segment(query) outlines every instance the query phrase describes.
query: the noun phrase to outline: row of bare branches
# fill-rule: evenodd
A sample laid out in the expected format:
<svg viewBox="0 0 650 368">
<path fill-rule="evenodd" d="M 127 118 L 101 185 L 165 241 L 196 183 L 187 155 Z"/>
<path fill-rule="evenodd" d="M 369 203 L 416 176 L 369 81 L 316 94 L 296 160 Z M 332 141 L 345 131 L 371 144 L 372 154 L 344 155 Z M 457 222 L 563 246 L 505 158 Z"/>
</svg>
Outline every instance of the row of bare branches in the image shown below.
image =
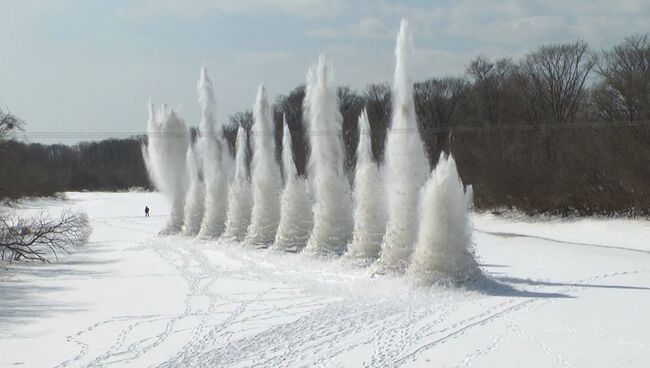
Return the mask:
<svg viewBox="0 0 650 368">
<path fill-rule="evenodd" d="M 70 249 L 81 245 L 87 242 L 91 232 L 88 216 L 84 213 L 65 210 L 57 217 L 51 217 L 44 212 L 32 217 L 21 217 L 14 211 L 7 211 L 0 213 L 0 260 L 9 262 L 20 260 L 34 261 L 47 263 L 51 262 L 52 257 L 57 260 L 60 253 L 68 253 Z"/>
</svg>

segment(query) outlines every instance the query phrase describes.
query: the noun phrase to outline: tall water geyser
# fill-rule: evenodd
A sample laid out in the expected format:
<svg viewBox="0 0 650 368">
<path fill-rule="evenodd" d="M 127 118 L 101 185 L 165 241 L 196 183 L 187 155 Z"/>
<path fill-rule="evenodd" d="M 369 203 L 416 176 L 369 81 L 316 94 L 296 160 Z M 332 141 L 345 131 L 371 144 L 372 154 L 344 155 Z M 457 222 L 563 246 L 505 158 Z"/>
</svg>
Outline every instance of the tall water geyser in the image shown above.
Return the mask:
<svg viewBox="0 0 650 368">
<path fill-rule="evenodd" d="M 180 232 L 182 228 L 184 219 L 184 205 L 187 186 L 187 177 L 185 173 L 185 161 L 186 153 L 190 144 L 189 132 L 185 123 L 178 113 L 164 105 L 156 112 L 150 102 L 147 129 L 148 141 L 146 147 L 143 147 L 143 155 L 151 180 L 155 185 L 172 203 L 169 221 L 161 233 L 172 234 Z"/>
<path fill-rule="evenodd" d="M 383 182 L 377 164 L 372 157 L 370 126 L 365 108 L 359 118 L 359 142 L 357 148 L 357 159 L 354 186 L 354 224 L 353 239 L 348 250 L 348 255 L 352 257 L 367 260 L 374 260 L 379 257 L 385 228 L 385 214 L 383 198 Z"/>
<path fill-rule="evenodd" d="M 223 237 L 242 241 L 245 238 L 247 229 L 250 223 L 252 202 L 250 183 L 247 166 L 247 134 L 244 128 L 240 126 L 237 133 L 235 168 L 234 176 L 228 194 L 228 205 L 226 229 Z"/>
<path fill-rule="evenodd" d="M 397 38 L 396 55 L 396 63 L 393 90 L 393 114 L 385 151 L 385 185 L 388 221 L 379 265 L 386 269 L 400 272 L 404 271 L 409 263 L 418 228 L 418 202 L 420 190 L 426 179 L 427 165 L 422 141 L 418 133 L 413 96 L 413 83 L 409 77 L 408 70 L 409 59 L 412 54 L 412 40 L 406 20 L 402 20 L 400 31 Z"/>
<path fill-rule="evenodd" d="M 349 185 L 343 170 L 343 164 L 344 156 L 341 136 L 342 128 L 342 118 L 340 114 L 337 94 L 333 82 L 331 66 L 322 55 L 318 62 L 310 68 L 307 77 L 306 93 L 304 106 L 311 149 L 308 170 L 315 201 L 314 208 L 314 225 L 307 249 L 313 252 L 327 254 L 341 254 L 345 251 L 352 234 L 352 222 L 350 194 Z"/>
<path fill-rule="evenodd" d="M 282 182 L 280 168 L 275 158 L 275 143 L 272 117 L 265 88 L 261 85 L 258 90 L 254 111 L 253 140 L 253 151 L 251 181 L 252 187 L 253 207 L 251 221 L 245 241 L 249 244 L 262 247 L 271 245 L 275 239 L 280 217 L 280 196 Z"/>
<path fill-rule="evenodd" d="M 197 86 L 202 113 L 202 117 L 199 127 L 199 134 L 197 146 L 200 154 L 205 181 L 205 212 L 199 236 L 207 238 L 217 238 L 224 232 L 228 205 L 228 188 L 231 171 L 231 157 L 225 140 L 222 135 L 222 125 L 216 120 L 216 102 L 212 83 L 207 74 L 207 70 L 204 66 L 201 70 L 200 78 Z"/>
<path fill-rule="evenodd" d="M 274 246 L 275 249 L 293 252 L 299 251 L 306 245 L 313 226 L 312 218 L 311 199 L 308 194 L 308 185 L 305 179 L 298 176 L 293 156 L 290 130 L 284 117 L 283 145 L 282 152 L 285 185 L 281 197 L 281 215 L 280 222 L 276 236 Z"/>
<path fill-rule="evenodd" d="M 198 234 L 204 214 L 205 194 L 205 186 L 202 179 L 202 173 L 199 172 L 198 163 L 198 159 L 193 145 L 189 145 L 186 156 L 186 173 L 189 186 L 185 200 L 183 232 L 184 235 L 196 236 Z"/>
</svg>

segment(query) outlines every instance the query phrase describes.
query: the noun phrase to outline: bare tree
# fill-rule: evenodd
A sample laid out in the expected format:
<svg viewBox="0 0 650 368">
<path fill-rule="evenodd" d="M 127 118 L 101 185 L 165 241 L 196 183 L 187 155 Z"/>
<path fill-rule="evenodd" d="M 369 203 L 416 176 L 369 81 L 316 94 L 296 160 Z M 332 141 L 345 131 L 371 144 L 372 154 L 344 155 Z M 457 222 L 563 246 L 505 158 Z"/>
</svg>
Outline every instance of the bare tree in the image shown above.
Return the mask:
<svg viewBox="0 0 650 368">
<path fill-rule="evenodd" d="M 594 85 L 590 90 L 590 112 L 594 115 L 596 119 L 612 122 L 617 121 L 631 121 L 635 120 L 636 113 L 629 113 L 632 111 L 628 107 L 623 96 L 606 81 L 602 80 Z"/>
<path fill-rule="evenodd" d="M 306 135 L 305 126 L 303 122 L 303 102 L 305 95 L 305 85 L 300 85 L 286 95 L 278 96 L 274 105 L 274 119 L 276 123 L 276 127 L 281 127 L 283 116 L 286 116 L 287 123 L 291 134 L 293 155 L 299 175 L 306 175 L 306 165 L 310 150 Z M 283 128 L 276 129 L 280 135 L 280 143 Z M 276 146 L 282 147 L 281 143 Z"/>
<path fill-rule="evenodd" d="M 650 41 L 647 34 L 629 37 L 610 51 L 603 51 L 600 56 L 596 70 L 603 80 L 594 90 L 594 103 L 599 116 L 608 121 L 625 120 L 629 121 L 646 120 L 650 119 Z"/>
<path fill-rule="evenodd" d="M 228 143 L 229 151 L 234 158 L 236 151 L 237 131 L 240 126 L 244 128 L 248 133 L 248 139 L 251 136 L 250 131 L 252 127 L 253 123 L 253 114 L 251 110 L 244 110 L 236 113 L 230 116 L 230 125 L 223 127 L 223 133 L 224 137 Z M 247 161 L 250 161 L 250 138 L 247 142 L 247 150 L 249 158 Z"/>
<path fill-rule="evenodd" d="M 358 119 L 363 106 L 363 98 L 348 86 L 337 88 L 337 94 L 339 101 L 339 108 L 342 118 L 342 137 L 344 146 L 345 154 L 344 164 L 349 173 L 353 171 L 356 163 L 356 148 L 359 136 L 358 129 Z"/>
<path fill-rule="evenodd" d="M 466 71 L 474 80 L 473 86 L 476 105 L 480 122 L 484 125 L 500 125 L 505 117 L 504 111 L 509 82 L 512 78 L 515 67 L 509 58 L 500 59 L 495 62 L 484 56 L 479 56 L 471 62 Z"/>
<path fill-rule="evenodd" d="M 11 134 L 24 129 L 24 121 L 18 118 L 10 112 L 8 110 L 0 108 L 0 141 L 9 138 Z"/>
<path fill-rule="evenodd" d="M 8 139 L 13 133 L 24 130 L 24 122 L 13 114 L 9 112 L 9 110 L 0 108 L 0 143 L 1 143 Z M 0 144 L 0 159 L 6 162 L 11 161 L 6 157 L 5 147 Z M 6 192 L 6 188 L 0 187 L 0 199 L 4 196 Z"/>
<path fill-rule="evenodd" d="M 450 129 L 453 117 L 457 106 L 460 100 L 465 97 L 469 89 L 469 84 L 464 78 L 458 77 L 446 77 L 441 79 L 434 78 L 421 83 L 416 83 L 414 88 L 416 112 L 418 117 L 418 123 L 423 140 L 428 151 L 430 162 L 435 164 L 441 151 L 449 152 L 449 145 Z"/>
<path fill-rule="evenodd" d="M 88 218 L 86 214 L 77 212 L 65 211 L 57 218 L 53 218 L 44 213 L 31 217 L 21 217 L 14 211 L 0 209 L 0 261 L 14 261 L 23 259 L 32 261 L 49 262 L 49 256 L 53 256 L 58 260 L 58 253 L 67 252 L 70 247 L 75 247 L 87 242 L 91 232 Z M 23 129 L 24 122 L 7 111 L 0 110 L 0 144 L 4 141 L 15 131 Z"/>
<path fill-rule="evenodd" d="M 49 217 L 44 213 L 29 218 L 19 217 L 14 211 L 0 214 L 0 260 L 8 261 L 25 260 L 49 263 L 51 255 L 57 259 L 60 252 L 67 253 L 70 247 L 75 247 L 87 242 L 91 232 L 88 218 L 86 214 L 82 213 L 67 211 L 62 212 L 60 216 L 56 218 Z"/>
<path fill-rule="evenodd" d="M 231 126 L 233 126 L 235 131 L 241 126 L 248 131 L 252 128 L 254 122 L 252 110 L 247 110 L 245 111 L 236 113 L 230 117 Z"/>
<path fill-rule="evenodd" d="M 519 72 L 521 91 L 525 98 L 529 109 L 531 122 L 560 124 L 573 122 L 580 107 L 580 103 L 584 97 L 586 79 L 595 65 L 596 60 L 585 42 L 579 41 L 574 43 L 544 46 L 526 56 L 519 65 Z"/>
<path fill-rule="evenodd" d="M 371 139 L 373 156 L 377 162 L 382 162 L 387 130 L 390 122 L 392 111 L 392 94 L 390 85 L 385 84 L 372 84 L 367 87 L 363 96 L 368 116 L 371 133 Z"/>
</svg>

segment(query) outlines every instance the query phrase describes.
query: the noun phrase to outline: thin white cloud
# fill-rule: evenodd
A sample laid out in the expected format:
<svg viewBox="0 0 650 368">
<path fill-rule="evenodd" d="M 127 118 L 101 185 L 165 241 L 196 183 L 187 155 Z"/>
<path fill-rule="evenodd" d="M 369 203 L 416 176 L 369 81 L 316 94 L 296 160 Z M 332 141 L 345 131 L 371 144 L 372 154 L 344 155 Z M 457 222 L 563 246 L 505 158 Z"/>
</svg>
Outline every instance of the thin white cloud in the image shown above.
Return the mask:
<svg viewBox="0 0 650 368">
<path fill-rule="evenodd" d="M 296 60 L 296 57 L 293 53 L 284 51 L 255 51 L 253 52 L 245 52 L 238 54 L 237 58 L 240 62 L 248 64 L 258 64 L 265 65 L 263 64 L 282 63 L 291 62 Z"/>
<path fill-rule="evenodd" d="M 425 80 L 433 77 L 454 76 L 464 74 L 465 65 L 471 60 L 472 56 L 438 49 L 428 48 L 416 48 L 414 51 L 412 67 L 413 67 L 412 76 L 413 80 Z"/>
<path fill-rule="evenodd" d="M 392 20 L 392 31 L 395 36 L 399 27 L 399 20 L 406 17 L 412 30 L 419 38 L 427 38 L 432 37 L 439 33 L 441 29 L 442 22 L 445 16 L 445 8 L 437 2 L 431 2 L 418 6 L 405 4 L 397 2 L 380 2 L 377 6 L 382 16 Z"/>
<path fill-rule="evenodd" d="M 131 129 L 146 120 L 146 98 L 186 105 L 187 121 L 198 121 L 195 85 L 199 62 L 208 63 L 217 90 L 221 117 L 251 106 L 258 83 L 264 82 L 272 92 L 283 93 L 304 82 L 307 67 L 323 52 L 334 61 L 338 83 L 362 89 L 369 83 L 391 80 L 394 66 L 394 43 L 401 17 L 408 18 L 416 45 L 412 73 L 414 80 L 461 74 L 472 59 L 482 54 L 495 58 L 509 56 L 516 60 L 543 44 L 583 39 L 595 49 L 609 48 L 631 34 L 648 32 L 650 21 L 650 0 L 505 0 L 501 1 L 467 0 L 440 1 L 418 0 L 138 0 L 121 1 L 30 0 L 7 2 L 1 6 L 3 13 L 11 14 L 0 26 L 0 42 L 18 57 L 0 59 L 0 84 L 12 86 L 11 93 L 0 91 L 0 101 L 25 118 L 32 130 L 48 130 L 53 121 L 65 121 L 66 129 L 88 125 L 88 113 L 94 114 L 93 127 L 114 126 L 118 129 Z M 156 36 L 177 31 L 184 35 L 190 34 L 195 25 L 214 32 L 214 43 L 209 45 L 189 39 L 176 53 L 173 45 Z M 231 20 L 241 20 L 237 44 L 229 42 L 231 35 L 206 16 L 215 14 L 238 15 Z M 250 21 L 246 14 L 283 26 L 264 28 L 264 38 L 259 35 L 260 26 L 244 23 Z M 150 32 L 143 34 L 138 27 L 121 27 L 124 20 L 147 23 L 161 17 L 165 22 L 150 22 Z M 109 40 L 111 25 L 119 32 Z M 115 105 L 124 106 L 115 119 Z M 111 103 L 105 103 L 107 93 L 111 94 Z M 58 87 L 54 95 L 50 86 Z"/>
<path fill-rule="evenodd" d="M 183 1 L 175 0 L 139 0 L 133 2 L 128 5 L 116 10 L 117 17 L 132 22 L 138 23 L 147 21 L 151 19 L 167 17 L 190 18 L 200 18 L 204 16 L 208 10 L 211 10 L 210 1 L 204 0 L 187 0 Z"/>
<path fill-rule="evenodd" d="M 474 36 L 487 43 L 502 44 L 522 44 L 527 42 L 552 41 L 562 40 L 566 38 L 572 38 L 573 31 L 565 18 L 561 16 L 531 16 L 514 19 L 492 22 L 478 26 L 473 30 Z"/>
<path fill-rule="evenodd" d="M 124 19 L 139 22 L 158 17 L 170 17 L 193 18 L 201 17 L 214 12 L 223 12 L 229 14 L 240 14 L 271 11 L 310 18 L 327 17 L 337 15 L 346 8 L 347 0 L 302 0 L 298 1 L 288 0 L 168 0 L 138 0 L 118 10 L 117 15 Z"/>
<path fill-rule="evenodd" d="M 307 31 L 307 34 L 314 37 L 327 38 L 333 39 L 338 38 L 386 38 L 393 37 L 393 32 L 387 28 L 385 24 L 380 19 L 371 17 L 364 17 L 357 22 L 343 27 L 321 27 L 312 29 Z"/>
<path fill-rule="evenodd" d="M 204 10 L 217 10 L 232 14 L 257 12 L 262 11 L 274 11 L 307 17 L 320 17 L 338 15 L 345 7 L 348 1 L 342 0 L 244 0 L 202 0 Z"/>
<path fill-rule="evenodd" d="M 621 0 L 614 3 L 607 0 L 537 0 L 526 2 L 513 1 L 489 2 L 474 0 L 459 0 L 450 3 L 444 11 L 448 16 L 448 26 L 446 31 L 450 35 L 469 37 L 487 44 L 511 45 L 513 47 L 529 47 L 533 44 L 568 41 L 581 38 L 598 47 L 610 44 L 630 34 L 646 31 L 650 13 L 650 2 L 641 0 Z"/>
</svg>

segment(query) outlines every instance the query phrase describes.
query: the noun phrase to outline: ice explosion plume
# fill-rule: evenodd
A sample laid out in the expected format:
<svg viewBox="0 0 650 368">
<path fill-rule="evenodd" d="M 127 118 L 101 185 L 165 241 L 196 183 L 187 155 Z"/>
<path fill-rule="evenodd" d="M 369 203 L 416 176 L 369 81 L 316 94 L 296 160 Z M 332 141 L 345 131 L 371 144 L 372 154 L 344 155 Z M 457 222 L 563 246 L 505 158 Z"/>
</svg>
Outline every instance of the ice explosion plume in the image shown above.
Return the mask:
<svg viewBox="0 0 650 368">
<path fill-rule="evenodd" d="M 185 201 L 184 214 L 183 234 L 193 236 L 198 234 L 204 214 L 205 189 L 201 174 L 198 167 L 198 158 L 192 144 L 188 148 L 186 156 L 186 173 L 189 186 Z"/>
<path fill-rule="evenodd" d="M 284 117 L 283 144 L 282 153 L 285 185 L 282 193 L 281 202 L 281 216 L 277 234 L 275 240 L 274 249 L 295 252 L 299 251 L 306 245 L 313 226 L 311 208 L 311 200 L 308 194 L 308 185 L 305 179 L 298 176 L 293 156 L 292 150 L 291 135 L 285 118 Z"/>
<path fill-rule="evenodd" d="M 357 159 L 354 183 L 354 226 L 353 239 L 348 250 L 348 256 L 368 260 L 374 260 L 379 257 L 381 250 L 381 244 L 385 228 L 385 221 L 382 179 L 377 164 L 373 161 L 370 137 L 370 126 L 365 108 L 359 118 L 359 141 L 357 149 Z"/>
<path fill-rule="evenodd" d="M 427 166 L 423 145 L 417 129 L 416 118 L 413 95 L 413 84 L 408 74 L 408 63 L 412 53 L 412 40 L 406 20 L 403 20 L 397 40 L 396 53 L 396 63 L 393 90 L 393 114 L 387 140 L 385 155 L 385 178 L 388 219 L 380 263 L 382 267 L 400 272 L 405 270 L 408 265 L 417 232 L 418 216 L 417 212 L 420 189 L 426 180 Z"/>
<path fill-rule="evenodd" d="M 197 141 L 192 146 L 185 123 L 177 112 L 164 106 L 156 113 L 151 105 L 148 126 L 148 143 L 143 150 L 146 165 L 153 182 L 173 203 L 170 219 L 163 232 L 238 240 L 250 245 L 291 252 L 307 251 L 321 255 L 345 255 L 358 264 L 367 265 L 373 263 L 378 272 L 404 273 L 421 283 L 429 284 L 445 278 L 460 281 L 472 280 L 481 273 L 472 248 L 472 232 L 468 214 L 472 205 L 472 189 L 461 182 L 454 158 L 443 154 L 430 176 L 422 140 L 418 132 L 413 92 L 408 66 L 412 53 L 412 41 L 407 22 L 402 20 L 395 50 L 396 62 L 392 93 L 393 109 L 385 150 L 385 163 L 381 167 L 373 160 L 369 120 L 365 109 L 359 117 L 359 137 L 353 193 L 344 170 L 344 153 L 342 135 L 342 119 L 331 66 L 323 56 L 308 70 L 303 112 L 310 148 L 306 179 L 298 174 L 292 151 L 292 137 L 285 118 L 283 122 L 282 157 L 283 174 L 275 157 L 274 124 L 266 91 L 262 85 L 258 89 L 253 113 L 252 142 L 252 160 L 249 173 L 247 162 L 248 136 L 245 127 L 238 127 L 234 168 L 229 148 L 217 119 L 213 86 L 203 67 L 197 87 L 202 114 Z"/>
<path fill-rule="evenodd" d="M 252 175 L 251 179 L 253 199 L 253 205 L 251 221 L 245 241 L 249 244 L 263 247 L 271 245 L 275 238 L 280 216 L 280 201 L 281 183 L 280 168 L 275 159 L 275 148 L 273 122 L 265 88 L 261 85 L 258 90 L 254 111 L 253 140 L 254 147 L 252 163 Z"/>
<path fill-rule="evenodd" d="M 436 168 L 432 173 L 424 189 L 418 240 L 413 255 L 413 260 L 408 272 L 419 281 L 427 284 L 442 278 L 450 278 L 454 280 L 466 280 L 479 273 L 472 246 L 472 233 L 468 213 L 468 205 L 471 195 L 471 187 L 465 190 L 459 177 L 455 161 L 452 156 L 447 157 L 443 154 L 440 158 Z"/>
<path fill-rule="evenodd" d="M 314 227 L 307 248 L 315 253 L 334 254 L 340 254 L 344 252 L 352 232 L 352 220 L 350 206 L 350 192 L 349 185 L 343 171 L 343 149 L 341 137 L 342 123 L 336 91 L 333 85 L 331 67 L 322 55 L 317 63 L 308 71 L 305 101 L 305 119 L 308 123 L 308 130 L 311 152 L 309 159 L 309 175 L 315 199 L 314 212 Z"/>
<path fill-rule="evenodd" d="M 224 238 L 240 240 L 243 240 L 250 222 L 252 201 L 251 200 L 251 191 L 246 160 L 247 156 L 247 134 L 245 129 L 240 126 L 237 133 L 236 153 L 235 164 L 235 172 L 228 194 L 228 206 L 226 228 Z"/>
<path fill-rule="evenodd" d="M 187 188 L 187 179 L 185 171 L 186 154 L 190 145 L 189 133 L 186 124 L 178 113 L 163 104 L 158 112 L 154 110 L 154 106 L 150 102 L 147 130 L 148 141 L 146 147 L 143 147 L 143 156 L 151 179 L 154 184 L 172 203 L 172 207 L 169 222 L 160 233 L 171 234 L 180 232 L 184 222 L 184 211 L 185 195 Z"/>
<path fill-rule="evenodd" d="M 201 226 L 199 236 L 209 238 L 219 237 L 223 232 L 225 227 L 228 198 L 227 194 L 231 168 L 231 157 L 225 140 L 222 135 L 222 126 L 216 121 L 216 104 L 212 82 L 208 77 L 206 68 L 202 68 L 200 78 L 197 86 L 202 113 L 202 117 L 199 127 L 199 136 L 197 146 L 200 154 L 205 181 L 205 212 Z"/>
</svg>

